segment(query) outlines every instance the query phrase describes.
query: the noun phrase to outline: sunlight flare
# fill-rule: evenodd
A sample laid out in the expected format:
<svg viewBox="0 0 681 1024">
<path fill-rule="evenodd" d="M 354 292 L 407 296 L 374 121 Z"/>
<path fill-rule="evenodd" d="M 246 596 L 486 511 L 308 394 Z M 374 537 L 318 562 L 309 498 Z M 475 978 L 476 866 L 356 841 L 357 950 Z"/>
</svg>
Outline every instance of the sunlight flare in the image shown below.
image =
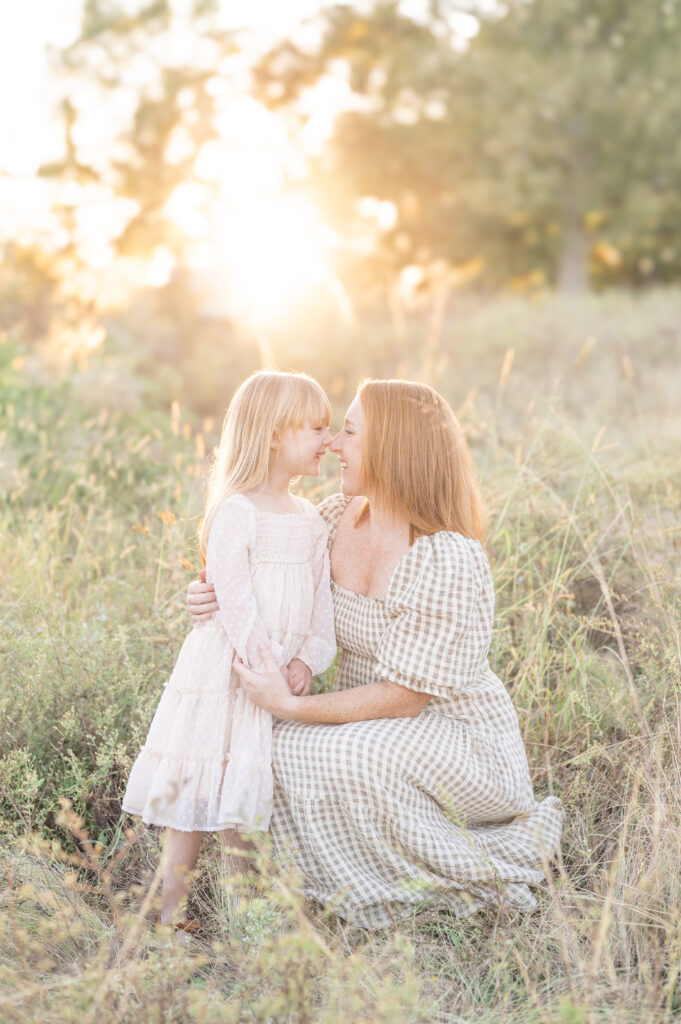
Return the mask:
<svg viewBox="0 0 681 1024">
<path fill-rule="evenodd" d="M 327 285 L 333 275 L 329 258 L 329 249 L 335 240 L 333 234 L 320 220 L 314 207 L 302 198 L 255 198 L 235 208 L 223 207 L 215 223 L 215 235 L 225 280 L 235 307 L 241 310 L 255 327 L 266 326 L 305 299 L 313 289 Z"/>
</svg>

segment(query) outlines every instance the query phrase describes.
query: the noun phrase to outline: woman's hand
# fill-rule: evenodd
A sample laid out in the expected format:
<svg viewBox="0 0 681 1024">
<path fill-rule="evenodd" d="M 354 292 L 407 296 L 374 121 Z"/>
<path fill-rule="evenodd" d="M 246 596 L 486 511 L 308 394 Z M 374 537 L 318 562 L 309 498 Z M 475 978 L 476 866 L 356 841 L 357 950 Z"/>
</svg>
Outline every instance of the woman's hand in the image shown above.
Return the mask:
<svg viewBox="0 0 681 1024">
<path fill-rule="evenodd" d="M 233 666 L 239 678 L 243 689 L 248 697 L 258 706 L 283 719 L 291 718 L 292 701 L 295 705 L 296 698 L 291 693 L 287 682 L 266 645 L 260 645 L 259 650 L 265 666 L 264 674 L 258 673 L 247 667 L 236 653 L 233 660 Z"/>
<path fill-rule="evenodd" d="M 213 584 L 206 582 L 206 572 L 203 568 L 200 573 L 200 579 L 191 582 L 187 588 L 186 608 L 194 623 L 209 620 L 215 612 L 219 611 L 219 605 L 217 601 Z"/>
</svg>

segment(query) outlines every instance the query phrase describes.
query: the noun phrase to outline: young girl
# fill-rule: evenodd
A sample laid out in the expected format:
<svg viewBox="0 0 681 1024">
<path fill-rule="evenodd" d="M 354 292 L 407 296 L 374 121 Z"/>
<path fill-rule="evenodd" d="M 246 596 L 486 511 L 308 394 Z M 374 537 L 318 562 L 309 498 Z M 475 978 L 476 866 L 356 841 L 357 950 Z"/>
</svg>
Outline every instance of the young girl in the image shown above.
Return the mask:
<svg viewBox="0 0 681 1024">
<path fill-rule="evenodd" d="M 240 688 L 232 662 L 237 657 L 256 670 L 264 668 L 258 648 L 264 642 L 283 669 L 292 693 L 307 693 L 311 676 L 328 668 L 336 651 L 325 524 L 312 504 L 290 493 L 291 477 L 319 474 L 320 460 L 329 443 L 330 405 L 320 385 L 305 375 L 260 370 L 242 383 L 229 405 L 210 477 L 200 548 L 220 604 L 220 613 L 196 625 L 185 641 L 157 709 L 145 743 L 133 767 L 123 801 L 124 810 L 140 816 L 147 823 L 166 827 L 162 869 L 161 922 L 170 923 L 181 915 L 179 927 L 193 931 L 197 922 L 188 922 L 182 905 L 204 832 L 219 832 L 228 845 L 244 848 L 238 832 L 268 829 L 272 803 L 271 715 L 253 705 Z"/>
</svg>

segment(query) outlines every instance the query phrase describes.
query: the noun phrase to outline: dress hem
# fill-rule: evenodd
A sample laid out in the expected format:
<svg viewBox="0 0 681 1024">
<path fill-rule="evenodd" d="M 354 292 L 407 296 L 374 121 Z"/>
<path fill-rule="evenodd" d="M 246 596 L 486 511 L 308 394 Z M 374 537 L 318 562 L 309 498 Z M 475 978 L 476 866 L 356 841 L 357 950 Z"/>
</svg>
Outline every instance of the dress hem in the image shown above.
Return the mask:
<svg viewBox="0 0 681 1024">
<path fill-rule="evenodd" d="M 213 826 L 189 827 L 183 826 L 167 821 L 153 820 L 149 817 L 145 817 L 143 812 L 123 805 L 123 812 L 138 817 L 148 826 L 168 828 L 185 833 L 200 832 L 210 833 L 231 830 L 243 833 L 252 832 L 268 832 L 269 825 L 262 827 L 254 825 L 248 825 L 242 822 L 230 822 Z"/>
<path fill-rule="evenodd" d="M 305 898 L 316 902 L 352 926 L 370 930 L 377 930 L 391 927 L 416 913 L 441 910 L 447 910 L 458 919 L 463 920 L 478 913 L 487 907 L 497 907 L 524 913 L 531 913 L 537 910 L 538 901 L 529 886 L 541 886 L 542 881 L 511 883 L 523 892 L 523 898 L 514 897 L 513 891 L 503 886 L 498 890 L 471 895 L 465 887 L 435 890 L 429 897 L 423 892 L 413 899 L 391 900 L 344 907 L 336 902 L 334 898 L 309 886 L 304 887 Z"/>
</svg>

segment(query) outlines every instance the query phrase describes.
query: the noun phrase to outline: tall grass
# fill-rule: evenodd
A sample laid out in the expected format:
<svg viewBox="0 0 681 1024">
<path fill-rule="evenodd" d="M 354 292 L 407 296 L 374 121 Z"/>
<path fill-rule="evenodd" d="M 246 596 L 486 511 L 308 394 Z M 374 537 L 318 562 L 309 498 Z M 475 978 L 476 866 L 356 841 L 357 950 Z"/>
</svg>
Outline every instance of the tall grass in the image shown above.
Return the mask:
<svg viewBox="0 0 681 1024">
<path fill-rule="evenodd" d="M 681 1014 L 680 554 L 678 450 L 681 420 L 671 395 L 678 395 L 681 348 L 676 294 L 657 293 L 638 301 L 612 295 L 570 307 L 555 299 L 529 306 L 516 300 L 456 311 L 428 367 L 419 363 L 418 330 L 405 346 L 411 374 L 428 374 L 459 410 L 475 452 L 490 513 L 489 551 L 498 592 L 492 660 L 517 707 L 538 795 L 559 794 L 567 811 L 563 848 L 535 914 L 522 917 L 491 910 L 465 921 L 426 909 L 385 932 L 361 933 L 304 904 L 295 870 L 274 870 L 266 840 L 258 845 L 259 873 L 246 881 L 231 880 L 217 843 L 205 845 L 192 907 L 204 923 L 203 938 L 179 950 L 153 924 L 159 844 L 153 831 L 134 832 L 119 810 L 124 783 L 187 627 L 182 601 L 198 566 L 195 531 L 201 506 L 203 454 L 215 442 L 215 425 L 173 410 L 116 409 L 105 397 L 83 392 L 80 374 L 40 382 L 29 356 L 6 343 L 0 349 L 2 600 L 0 728 L 0 792 L 2 900 L 0 911 L 0 1021 L 264 1021 L 547 1022 L 668 1022 Z M 332 464 L 308 494 L 319 498 L 336 486 Z M 376 373 L 367 347 L 365 372 Z"/>
</svg>

